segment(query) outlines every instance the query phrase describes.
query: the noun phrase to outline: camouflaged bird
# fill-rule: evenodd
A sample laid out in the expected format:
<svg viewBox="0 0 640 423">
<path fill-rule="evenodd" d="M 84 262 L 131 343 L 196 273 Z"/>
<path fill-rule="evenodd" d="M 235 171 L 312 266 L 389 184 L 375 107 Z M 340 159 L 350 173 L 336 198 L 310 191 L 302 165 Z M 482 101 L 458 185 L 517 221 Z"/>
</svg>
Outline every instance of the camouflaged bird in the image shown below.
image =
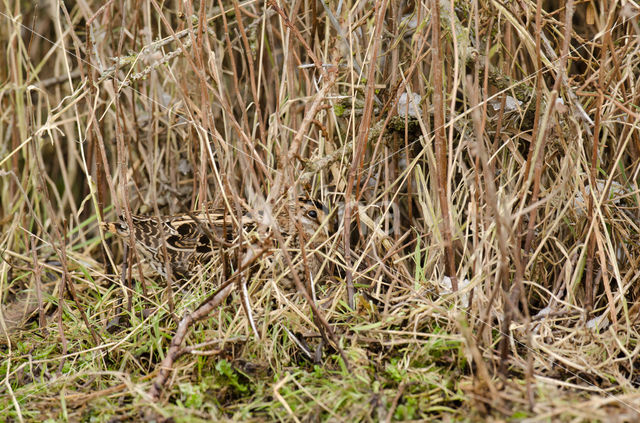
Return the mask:
<svg viewBox="0 0 640 423">
<path fill-rule="evenodd" d="M 133 234 L 124 216 L 118 222 L 107 222 L 102 224 L 103 229 L 129 241 L 132 233 L 136 248 L 157 273 L 166 278 L 165 261 L 162 252 L 164 243 L 167 253 L 167 262 L 170 266 L 173 278 L 189 279 L 203 266 L 219 259 L 224 251 L 230 256 L 234 249 L 240 248 L 245 257 L 244 261 L 260 250 L 269 249 L 276 251 L 280 249 L 271 233 L 272 226 L 276 224 L 286 242 L 285 247 L 295 255 L 300 249 L 299 237 L 301 231 L 306 244 L 307 257 L 305 261 L 312 274 L 319 268 L 320 260 L 308 252 L 328 238 L 327 225 L 323 224 L 329 212 L 322 203 L 305 197 L 301 197 L 293 202 L 288 202 L 289 207 L 264 207 L 251 210 L 245 208 L 241 212 L 240 219 L 221 208 L 212 208 L 170 216 L 142 216 L 132 215 Z"/>
</svg>

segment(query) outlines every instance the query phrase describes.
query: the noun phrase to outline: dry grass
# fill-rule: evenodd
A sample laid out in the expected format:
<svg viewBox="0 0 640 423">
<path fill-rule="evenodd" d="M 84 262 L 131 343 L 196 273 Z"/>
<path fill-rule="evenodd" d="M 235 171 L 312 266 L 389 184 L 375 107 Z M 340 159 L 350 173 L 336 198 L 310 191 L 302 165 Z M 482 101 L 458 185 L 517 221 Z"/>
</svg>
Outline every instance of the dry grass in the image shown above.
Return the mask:
<svg viewBox="0 0 640 423">
<path fill-rule="evenodd" d="M 1 302 L 0 421 L 238 420 L 263 421 L 523 420 L 538 421 L 635 421 L 640 418 L 638 248 L 640 217 L 640 27 L 638 2 L 498 0 L 421 2 L 219 1 L 214 4 L 148 1 L 5 3 L 0 7 L 0 104 L 0 288 Z M 317 253 L 325 259 L 323 269 L 314 277 L 317 305 L 338 340 L 325 342 L 307 299 L 280 286 L 284 260 L 261 261 L 249 275 L 249 296 L 260 339 L 254 336 L 237 292 L 188 330 L 158 401 L 148 395 L 181 317 L 195 310 L 230 274 L 218 261 L 194 280 L 168 287 L 143 264 L 131 266 L 122 274 L 122 245 L 100 232 L 98 223 L 121 214 L 170 214 L 195 209 L 208 202 L 249 203 L 306 193 L 330 205 L 332 237 Z M 420 100 L 410 107 L 402 96 Z"/>
</svg>

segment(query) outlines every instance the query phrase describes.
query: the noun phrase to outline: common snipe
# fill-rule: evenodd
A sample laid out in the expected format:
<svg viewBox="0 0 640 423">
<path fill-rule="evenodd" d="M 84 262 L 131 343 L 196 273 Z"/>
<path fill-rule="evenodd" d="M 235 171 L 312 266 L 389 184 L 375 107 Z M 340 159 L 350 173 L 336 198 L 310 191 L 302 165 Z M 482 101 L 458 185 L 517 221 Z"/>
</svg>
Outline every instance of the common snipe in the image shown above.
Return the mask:
<svg viewBox="0 0 640 423">
<path fill-rule="evenodd" d="M 239 246 L 245 258 L 259 250 L 271 249 L 275 250 L 284 247 L 277 244 L 271 235 L 272 229 L 275 224 L 285 240 L 286 249 L 299 251 L 301 233 L 309 252 L 328 237 L 327 225 L 323 223 L 327 216 L 328 211 L 321 202 L 300 196 L 297 201 L 287 202 L 288 207 L 264 206 L 249 210 L 246 206 L 241 212 L 239 219 L 233 214 L 220 208 L 209 208 L 179 215 L 154 217 L 132 215 L 133 235 L 137 249 L 151 266 L 161 275 L 166 277 L 165 262 L 162 252 L 164 243 L 167 253 L 167 262 L 171 267 L 171 273 L 174 278 L 190 278 L 204 265 L 212 261 L 224 252 L 230 253 Z M 124 216 L 119 221 L 103 223 L 103 229 L 122 238 L 127 242 L 131 232 Z M 313 274 L 321 262 L 312 254 L 307 253 L 306 266 Z"/>
</svg>

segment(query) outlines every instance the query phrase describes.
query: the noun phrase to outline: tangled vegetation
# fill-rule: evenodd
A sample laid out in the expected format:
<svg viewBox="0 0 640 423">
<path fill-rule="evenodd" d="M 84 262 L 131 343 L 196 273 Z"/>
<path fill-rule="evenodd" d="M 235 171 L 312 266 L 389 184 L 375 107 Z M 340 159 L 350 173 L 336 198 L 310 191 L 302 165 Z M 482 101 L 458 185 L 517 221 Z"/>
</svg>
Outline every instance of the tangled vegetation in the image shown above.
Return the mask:
<svg viewBox="0 0 640 423">
<path fill-rule="evenodd" d="M 0 421 L 387 421 L 417 420 L 637 421 L 640 417 L 639 339 L 640 143 L 640 7 L 636 1 L 470 0 L 378 1 L 257 0 L 208 2 L 140 0 L 30 2 L 5 0 L 0 7 L 0 205 Z M 307 266 L 302 253 L 282 248 L 280 259 L 254 258 L 251 266 L 208 265 L 190 279 L 167 284 L 133 249 L 101 229 L 100 223 L 132 215 L 165 216 L 197 210 L 213 202 L 235 213 L 238 205 L 268 204 L 272 198 L 308 196 L 327 205 L 329 240 L 305 253 L 321 257 L 321 268 L 287 288 L 280 282 L 292 266 Z M 212 303 L 223 284 L 240 288 Z"/>
</svg>

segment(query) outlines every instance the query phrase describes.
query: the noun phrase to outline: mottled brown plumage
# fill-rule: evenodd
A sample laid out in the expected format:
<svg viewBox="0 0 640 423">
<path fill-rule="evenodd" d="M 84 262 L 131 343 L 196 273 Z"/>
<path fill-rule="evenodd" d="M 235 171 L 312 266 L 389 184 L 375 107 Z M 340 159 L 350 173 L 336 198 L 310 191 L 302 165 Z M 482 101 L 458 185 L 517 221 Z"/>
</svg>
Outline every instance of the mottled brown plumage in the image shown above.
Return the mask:
<svg viewBox="0 0 640 423">
<path fill-rule="evenodd" d="M 268 249 L 276 251 L 280 249 L 272 235 L 272 229 L 276 224 L 286 243 L 286 247 L 295 255 L 300 248 L 300 231 L 307 243 L 307 266 L 313 274 L 321 262 L 309 251 L 327 238 L 327 226 L 322 224 L 327 215 L 327 209 L 319 202 L 303 197 L 285 207 L 271 207 L 265 206 L 251 210 L 243 209 L 239 220 L 229 212 L 219 208 L 212 208 L 171 216 L 140 216 L 132 215 L 133 233 L 136 248 L 153 268 L 162 276 L 167 277 L 163 253 L 163 238 L 167 251 L 167 260 L 174 278 L 189 278 L 205 265 L 219 259 L 224 251 L 229 258 L 240 246 L 241 260 L 246 262 L 260 250 Z M 120 221 L 104 223 L 103 229 L 116 235 L 127 241 L 131 239 L 129 227 L 123 215 Z"/>
</svg>

